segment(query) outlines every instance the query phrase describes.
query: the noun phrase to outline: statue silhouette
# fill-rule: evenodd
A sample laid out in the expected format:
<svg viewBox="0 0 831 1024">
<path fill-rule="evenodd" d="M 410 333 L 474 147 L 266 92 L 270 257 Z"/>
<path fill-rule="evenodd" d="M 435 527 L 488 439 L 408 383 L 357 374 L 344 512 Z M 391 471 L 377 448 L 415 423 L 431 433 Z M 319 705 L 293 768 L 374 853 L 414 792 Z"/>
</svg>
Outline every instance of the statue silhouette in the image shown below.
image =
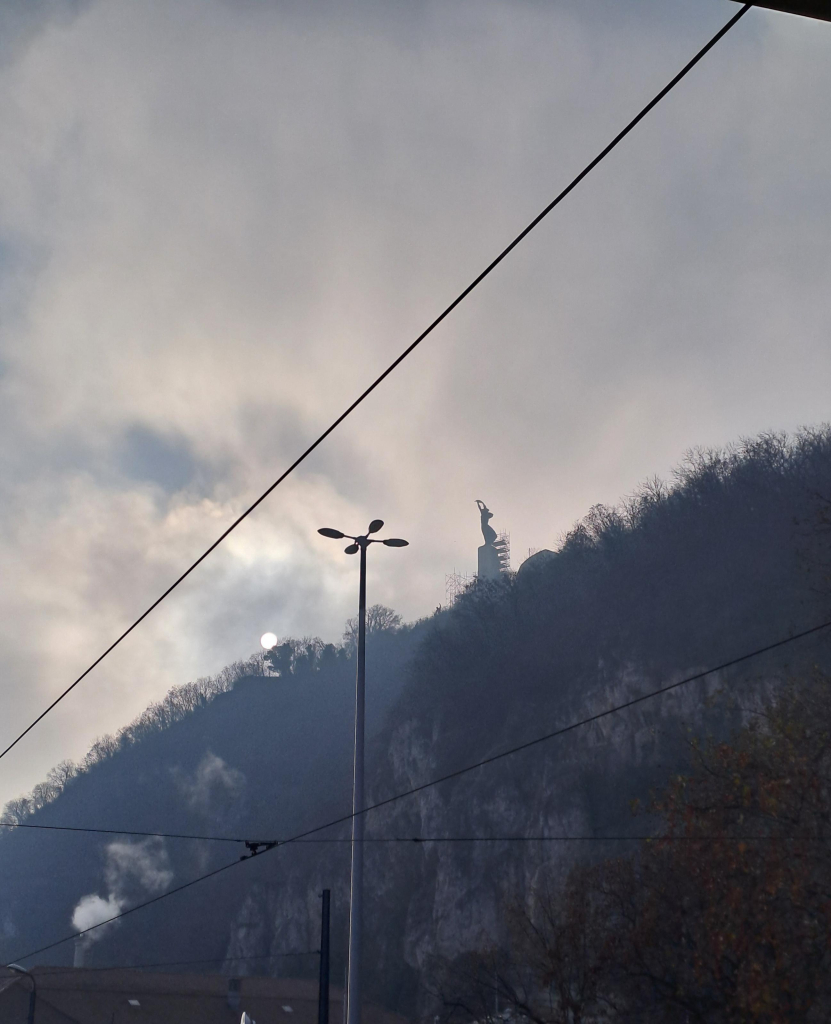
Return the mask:
<svg viewBox="0 0 831 1024">
<path fill-rule="evenodd" d="M 488 524 L 493 515 L 484 503 L 478 498 L 476 502 L 480 510 L 481 528 L 486 545 L 493 545 L 497 538 L 495 530 Z"/>
<path fill-rule="evenodd" d="M 503 569 L 507 568 L 507 555 L 504 542 L 497 539 L 496 531 L 488 524 L 493 515 L 482 500 L 477 499 L 476 503 L 480 511 L 481 528 L 485 543 L 478 548 L 478 579 L 498 579 Z"/>
</svg>

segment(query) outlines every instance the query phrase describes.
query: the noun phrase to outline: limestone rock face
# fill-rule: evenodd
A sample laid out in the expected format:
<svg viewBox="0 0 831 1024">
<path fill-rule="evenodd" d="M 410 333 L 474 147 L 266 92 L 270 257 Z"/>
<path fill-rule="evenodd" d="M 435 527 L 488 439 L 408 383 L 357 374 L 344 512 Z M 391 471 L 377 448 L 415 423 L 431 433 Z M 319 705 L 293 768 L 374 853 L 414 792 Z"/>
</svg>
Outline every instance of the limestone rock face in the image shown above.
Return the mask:
<svg viewBox="0 0 831 1024">
<path fill-rule="evenodd" d="M 584 731 L 428 789 L 371 814 L 367 819 L 365 874 L 365 960 L 367 997 L 419 1016 L 438 1010 L 426 981 L 435 973 L 437 958 L 451 961 L 462 954 L 506 941 L 504 911 L 511 902 L 523 902 L 542 872 L 565 873 L 586 851 L 586 844 L 571 842 L 512 842 L 498 837 L 616 835 L 642 832 L 649 823 L 631 818 L 629 802 L 663 780 L 667 766 L 677 765 L 684 726 L 726 682 L 715 677 L 670 695 L 660 704 L 646 705 L 596 723 Z M 333 889 L 334 981 L 342 981 L 348 911 L 348 843 L 336 848 L 280 849 L 269 880 L 253 885 L 230 929 L 227 965 L 237 971 L 252 957 L 271 954 L 270 970 L 290 975 L 299 965 L 280 961 L 283 950 L 317 948 L 318 893 L 323 886 Z M 448 766 L 448 738 L 426 732 L 419 715 L 401 720 L 375 741 L 369 775 L 370 804 L 444 774 Z M 606 681 L 581 705 L 570 702 L 546 723 L 546 729 L 625 701 L 655 684 L 634 668 Z M 480 836 L 485 842 L 412 842 L 413 837 L 423 840 Z M 621 843 L 592 844 L 592 853 L 618 854 Z M 485 745 L 492 751 L 504 745 L 498 741 Z M 376 842 L 396 837 L 402 842 Z"/>
</svg>

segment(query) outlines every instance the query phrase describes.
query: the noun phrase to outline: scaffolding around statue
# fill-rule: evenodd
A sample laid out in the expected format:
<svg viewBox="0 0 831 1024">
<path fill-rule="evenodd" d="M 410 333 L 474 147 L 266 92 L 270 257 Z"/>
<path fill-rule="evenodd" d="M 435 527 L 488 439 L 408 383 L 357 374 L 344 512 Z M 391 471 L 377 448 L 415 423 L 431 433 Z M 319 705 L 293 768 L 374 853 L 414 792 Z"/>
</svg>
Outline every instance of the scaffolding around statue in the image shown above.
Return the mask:
<svg viewBox="0 0 831 1024">
<path fill-rule="evenodd" d="M 505 531 L 501 531 L 494 546 L 498 549 L 501 572 L 510 572 L 511 568 L 510 563 L 510 534 Z"/>
<path fill-rule="evenodd" d="M 452 607 L 458 598 L 466 592 L 476 581 L 476 575 L 458 572 L 454 569 L 452 573 L 445 575 L 445 607 Z"/>
</svg>

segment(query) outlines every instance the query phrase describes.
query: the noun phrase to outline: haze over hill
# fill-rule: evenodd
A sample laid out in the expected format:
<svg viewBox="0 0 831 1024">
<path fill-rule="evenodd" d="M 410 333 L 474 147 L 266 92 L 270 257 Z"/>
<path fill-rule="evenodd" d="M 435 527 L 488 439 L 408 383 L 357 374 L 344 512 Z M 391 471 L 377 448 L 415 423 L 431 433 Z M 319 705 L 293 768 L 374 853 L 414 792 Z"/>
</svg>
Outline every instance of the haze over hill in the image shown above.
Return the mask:
<svg viewBox="0 0 831 1024">
<path fill-rule="evenodd" d="M 132 622 L 602 148 L 739 9 L 729 0 L 415 0 L 411 2 L 260 0 L 3 0 L 0 11 L 0 495 L 0 666 L 5 733 L 9 741 Z M 96 736 L 113 731 L 181 681 L 214 674 L 252 649 L 262 631 L 336 638 L 354 603 L 354 566 L 314 531 L 319 526 L 358 527 L 380 515 L 412 548 L 373 564 L 372 598 L 414 619 L 442 600 L 447 569 L 475 569 L 475 496 L 486 498 L 519 551 L 548 546 L 595 502 L 613 503 L 638 480 L 668 472 L 684 448 L 826 419 L 831 381 L 827 96 L 831 93 L 830 26 L 757 8 L 747 14 L 690 74 L 379 390 L 139 631 L 3 763 L 0 804 L 33 786 L 57 760 L 82 757 Z"/>
<path fill-rule="evenodd" d="M 368 649 L 369 799 L 382 799 L 633 696 L 816 624 L 826 615 L 827 497 L 831 495 L 831 430 L 823 428 L 793 436 L 764 435 L 723 452 L 691 452 L 669 485 L 651 482 L 614 509 L 597 506 L 564 538 L 554 557 L 535 557 L 493 585 L 472 587 L 454 606 L 411 625 L 390 624 L 371 633 Z M 349 812 L 354 663 L 350 641 L 338 647 L 307 639 L 294 641 L 279 676 L 263 674 L 262 657 L 229 668 L 220 678 L 183 687 L 113 739 L 101 740 L 81 768 L 65 765 L 31 798 L 6 809 L 21 822 L 265 839 L 286 837 Z M 391 805 L 367 818 L 369 838 L 525 835 L 635 835 L 650 823 L 630 818 L 629 804 L 684 765 L 689 734 L 724 733 L 741 723 L 745 703 L 792 671 L 829 660 L 829 641 L 821 635 L 802 641 Z M 319 890 L 333 889 L 334 972 L 343 971 L 349 845 L 311 842 L 279 848 L 95 933 L 83 942 L 86 964 L 103 965 L 216 958 L 225 971 L 313 975 L 317 961 L 305 952 L 317 948 Z M 506 898 L 527 888 L 543 864 L 608 853 L 615 844 L 431 843 L 369 843 L 366 869 L 368 994 L 403 1013 L 427 1009 L 433 957 L 452 958 L 503 936 L 500 908 Z M 0 955 L 9 961 L 83 926 L 227 862 L 244 852 L 233 844 L 8 829 L 0 837 Z M 72 962 L 73 946 L 66 942 L 41 958 L 56 963 Z M 341 825 L 320 838 L 344 838 Z"/>
</svg>

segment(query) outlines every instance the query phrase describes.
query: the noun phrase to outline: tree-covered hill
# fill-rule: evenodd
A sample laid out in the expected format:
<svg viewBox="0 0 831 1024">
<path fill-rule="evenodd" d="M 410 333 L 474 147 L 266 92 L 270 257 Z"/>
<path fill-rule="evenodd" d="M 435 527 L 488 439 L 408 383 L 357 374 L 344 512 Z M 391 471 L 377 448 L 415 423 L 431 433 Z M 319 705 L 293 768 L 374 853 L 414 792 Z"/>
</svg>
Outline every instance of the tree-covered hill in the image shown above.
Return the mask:
<svg viewBox="0 0 831 1024">
<path fill-rule="evenodd" d="M 536 555 L 499 584 L 474 586 L 451 608 L 409 627 L 381 620 L 369 643 L 370 798 L 385 798 L 668 682 L 814 625 L 828 615 L 826 514 L 831 490 L 831 432 L 823 429 L 787 437 L 769 434 L 724 451 L 691 453 L 669 484 L 651 482 L 614 509 L 594 507 L 553 553 Z M 281 650 L 278 675 L 264 675 L 261 659 L 231 668 L 220 678 L 181 688 L 114 739 L 101 741 L 81 768 L 63 765 L 31 798 L 8 808 L 6 820 L 263 839 L 284 837 L 349 812 L 354 668 L 350 638 L 340 647 L 299 640 Z M 774 690 L 780 678 L 829 659 L 829 638 L 819 634 L 526 751 L 393 804 L 368 817 L 368 838 L 634 835 L 649 824 L 630 817 L 629 805 L 685 764 L 689 734 L 724 735 L 742 723 L 755 694 Z M 542 868 L 608 854 L 614 843 L 581 842 L 369 843 L 367 858 L 367 993 L 406 1013 L 428 1009 L 433 957 L 449 959 L 504 939 L 503 901 L 529 889 Z M 217 958 L 224 971 L 313 974 L 314 958 L 280 956 L 317 948 L 318 891 L 333 889 L 334 972 L 343 971 L 349 848 L 343 843 L 310 843 L 274 850 L 94 934 L 84 953 L 90 966 Z M 239 856 L 232 844 L 56 833 L 12 827 L 0 835 L 0 953 L 7 961 L 60 937 L 107 907 L 127 907 Z M 69 943 L 42 955 L 41 962 L 71 962 Z"/>
</svg>

